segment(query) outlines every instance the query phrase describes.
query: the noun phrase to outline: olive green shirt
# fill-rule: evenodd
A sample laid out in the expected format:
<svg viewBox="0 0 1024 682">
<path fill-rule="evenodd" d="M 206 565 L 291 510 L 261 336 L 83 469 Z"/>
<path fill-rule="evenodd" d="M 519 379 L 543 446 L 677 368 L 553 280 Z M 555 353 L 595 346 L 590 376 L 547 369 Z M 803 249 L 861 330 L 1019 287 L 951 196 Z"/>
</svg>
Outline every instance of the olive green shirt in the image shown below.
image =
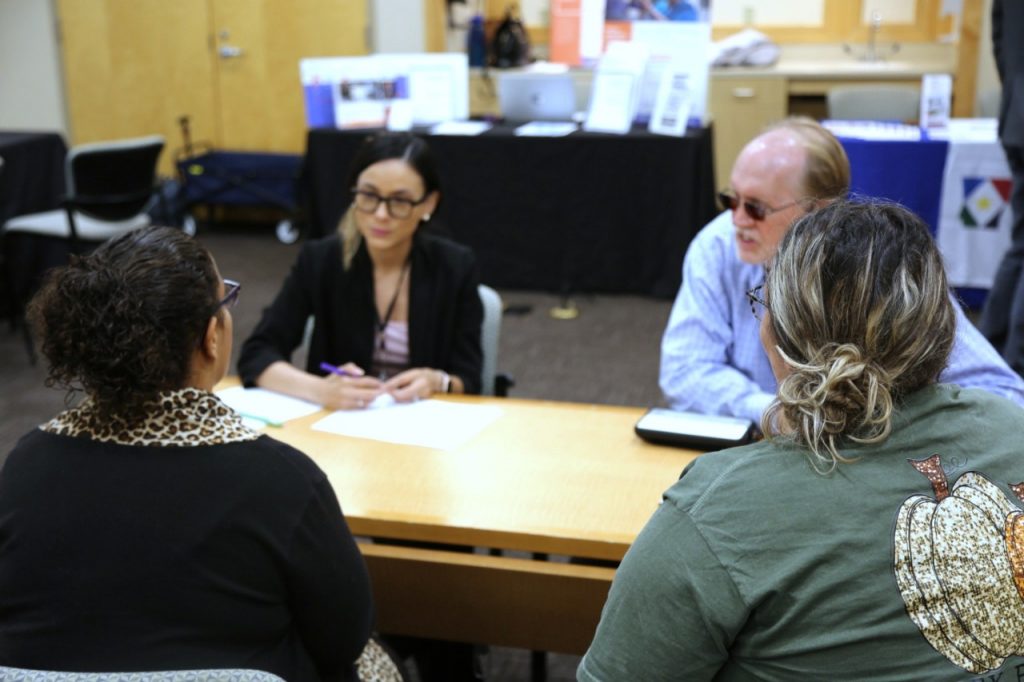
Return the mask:
<svg viewBox="0 0 1024 682">
<path fill-rule="evenodd" d="M 626 555 L 614 581 L 594 640 L 577 672 L 579 680 L 1024 680 L 1024 600 L 1014 582 L 1011 559 L 1016 550 L 1004 538 L 1004 526 L 1021 515 L 1021 504 L 1007 484 L 1024 481 L 1024 411 L 1008 401 L 977 390 L 937 384 L 918 391 L 899 406 L 891 436 L 882 444 L 847 448 L 842 454 L 855 460 L 826 475 L 814 471 L 807 451 L 782 438 L 701 456 L 686 469 Z M 908 460 L 922 460 L 938 453 L 952 495 L 939 502 L 935 487 Z M 954 487 L 960 478 L 978 482 L 984 492 Z M 971 651 L 973 671 L 953 663 L 965 656 L 959 649 Z M 970 492 L 977 500 L 967 503 L 955 496 Z M 1024 517 L 1018 530 L 1024 548 Z"/>
</svg>

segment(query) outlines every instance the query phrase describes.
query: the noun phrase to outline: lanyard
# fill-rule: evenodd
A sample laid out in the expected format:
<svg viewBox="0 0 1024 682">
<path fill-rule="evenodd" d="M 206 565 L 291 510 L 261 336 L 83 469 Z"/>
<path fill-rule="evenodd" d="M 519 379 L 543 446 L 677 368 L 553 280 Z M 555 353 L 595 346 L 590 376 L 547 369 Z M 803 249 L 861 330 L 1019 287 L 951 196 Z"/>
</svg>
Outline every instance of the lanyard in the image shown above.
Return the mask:
<svg viewBox="0 0 1024 682">
<path fill-rule="evenodd" d="M 407 259 L 403 265 L 397 285 L 386 310 L 384 319 L 381 320 L 375 302 L 374 307 L 375 321 L 377 328 L 379 339 L 378 351 L 385 351 L 385 336 L 384 332 L 392 316 L 393 312 L 407 273 L 410 268 L 410 263 L 411 259 Z"/>
</svg>

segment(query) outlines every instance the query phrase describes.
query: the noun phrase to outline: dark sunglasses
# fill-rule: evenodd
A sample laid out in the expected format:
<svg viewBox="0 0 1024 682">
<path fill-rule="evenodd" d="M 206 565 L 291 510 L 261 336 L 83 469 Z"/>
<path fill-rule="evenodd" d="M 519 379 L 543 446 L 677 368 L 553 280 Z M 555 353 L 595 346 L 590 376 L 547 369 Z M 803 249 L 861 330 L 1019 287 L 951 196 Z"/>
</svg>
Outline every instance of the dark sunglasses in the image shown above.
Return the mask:
<svg viewBox="0 0 1024 682">
<path fill-rule="evenodd" d="M 738 196 L 729 191 L 722 191 L 718 193 L 718 199 L 723 209 L 734 211 L 741 205 L 748 216 L 755 221 L 762 222 L 765 218 L 774 213 L 801 203 L 801 200 L 796 200 L 778 207 L 771 207 L 758 201 L 745 200 L 741 202 Z"/>
</svg>

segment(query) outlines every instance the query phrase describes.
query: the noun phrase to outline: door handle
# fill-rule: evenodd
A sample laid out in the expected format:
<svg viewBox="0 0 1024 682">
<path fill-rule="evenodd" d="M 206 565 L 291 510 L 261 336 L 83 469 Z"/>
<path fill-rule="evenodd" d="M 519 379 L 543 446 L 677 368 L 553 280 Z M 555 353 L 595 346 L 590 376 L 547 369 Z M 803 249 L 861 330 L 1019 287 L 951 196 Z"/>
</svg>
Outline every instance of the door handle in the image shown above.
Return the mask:
<svg viewBox="0 0 1024 682">
<path fill-rule="evenodd" d="M 243 54 L 243 49 L 237 46 L 223 45 L 218 48 L 218 55 L 223 59 L 232 59 L 241 57 Z"/>
<path fill-rule="evenodd" d="M 732 93 L 735 98 L 742 99 L 750 99 L 756 97 L 756 92 L 754 88 L 748 87 L 737 87 L 733 89 Z"/>
</svg>

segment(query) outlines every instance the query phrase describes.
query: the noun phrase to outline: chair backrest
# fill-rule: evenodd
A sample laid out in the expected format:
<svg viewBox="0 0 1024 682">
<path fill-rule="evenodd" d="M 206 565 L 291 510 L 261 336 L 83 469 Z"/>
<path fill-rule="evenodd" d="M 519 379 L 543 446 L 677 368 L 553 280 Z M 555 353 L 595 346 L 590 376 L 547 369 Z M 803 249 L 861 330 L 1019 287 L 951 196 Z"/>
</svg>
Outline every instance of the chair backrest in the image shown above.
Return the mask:
<svg viewBox="0 0 1024 682">
<path fill-rule="evenodd" d="M 7 682 L 285 682 L 279 677 L 270 673 L 256 670 L 234 669 L 129 672 L 117 673 L 85 673 L 31 670 L 6 667 L 0 667 L 0 680 Z"/>
<path fill-rule="evenodd" d="M 497 363 L 502 315 L 502 303 L 500 295 L 491 287 L 482 284 L 477 287 L 483 308 L 483 321 L 481 333 L 481 341 L 483 360 L 481 379 L 481 394 L 486 395 L 495 395 L 495 382 L 497 374 Z"/>
<path fill-rule="evenodd" d="M 143 137 L 79 145 L 69 151 L 66 162 L 66 175 L 67 189 L 75 208 L 101 220 L 115 221 L 128 219 L 140 213 L 152 195 L 156 184 L 156 165 L 164 144 L 164 137 L 157 135 Z"/>
<path fill-rule="evenodd" d="M 828 91 L 828 117 L 832 119 L 861 120 L 915 121 L 919 118 L 920 108 L 920 89 L 914 86 L 904 85 L 850 85 L 834 87 Z"/>
<path fill-rule="evenodd" d="M 978 94 L 977 115 L 984 118 L 998 118 L 1000 113 L 1001 98 L 1002 92 L 999 88 L 994 89 L 988 89 Z"/>
</svg>

